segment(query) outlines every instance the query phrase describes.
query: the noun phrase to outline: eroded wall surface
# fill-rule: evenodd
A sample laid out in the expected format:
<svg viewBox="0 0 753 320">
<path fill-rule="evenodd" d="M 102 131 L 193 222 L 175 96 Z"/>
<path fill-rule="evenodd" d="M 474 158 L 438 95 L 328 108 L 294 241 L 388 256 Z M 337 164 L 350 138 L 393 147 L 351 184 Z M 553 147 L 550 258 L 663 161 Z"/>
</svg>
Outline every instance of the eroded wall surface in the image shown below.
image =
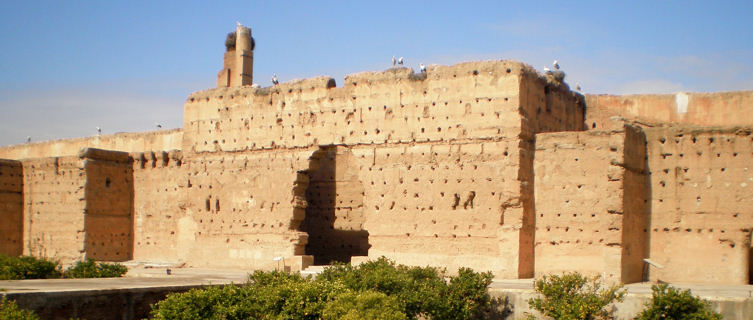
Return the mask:
<svg viewBox="0 0 753 320">
<path fill-rule="evenodd" d="M 21 254 L 23 248 L 22 244 L 23 234 L 22 230 L 23 224 L 23 170 L 21 162 L 17 161 L 0 159 L 0 222 L 0 254 L 13 256 Z"/>
<path fill-rule="evenodd" d="M 188 183 L 187 173 L 183 165 L 183 157 L 180 151 L 168 152 L 146 152 L 132 153 L 133 165 L 133 182 L 134 186 L 133 203 L 134 216 L 133 227 L 133 259 L 140 261 L 163 262 L 176 262 L 181 261 L 180 250 L 183 239 L 193 237 L 192 230 L 180 229 L 180 221 L 185 221 L 185 200 Z"/>
<path fill-rule="evenodd" d="M 586 124 L 589 129 L 597 129 L 602 130 L 619 129 L 623 124 L 608 120 L 612 117 L 620 117 L 639 120 L 654 123 L 673 123 L 704 126 L 739 126 L 752 124 L 749 115 L 753 113 L 753 91 L 740 91 L 736 92 L 702 93 L 684 93 L 653 95 L 625 95 L 621 96 L 607 95 L 586 95 L 587 112 L 586 117 Z"/>
<path fill-rule="evenodd" d="M 646 182 L 643 167 L 645 152 L 639 151 L 644 144 L 639 129 L 627 127 L 619 131 L 594 131 L 539 134 L 536 141 L 535 174 L 536 225 L 535 246 L 535 275 L 539 276 L 576 270 L 585 274 L 599 275 L 610 281 L 630 283 L 641 281 L 641 259 L 647 257 L 647 227 L 648 217 L 643 200 L 642 187 Z"/>
<path fill-rule="evenodd" d="M 103 261 L 124 261 L 131 260 L 133 256 L 133 224 L 134 186 L 132 160 L 127 153 L 101 150 L 97 149 L 89 149 L 79 156 L 85 159 L 84 168 L 86 174 L 84 224 L 86 237 L 84 250 L 87 258 Z"/>
<path fill-rule="evenodd" d="M 53 258 L 65 264 L 71 263 L 84 257 L 84 244 L 85 236 L 84 219 L 86 174 L 84 168 L 84 160 L 76 156 L 35 159 L 30 159 L 23 161 L 24 182 L 23 186 L 24 198 L 24 215 L 23 219 L 24 239 L 24 247 L 23 254 L 44 257 Z"/>
<path fill-rule="evenodd" d="M 726 128 L 668 127 L 664 128 L 647 128 L 648 161 L 651 177 L 651 237 L 650 258 L 663 266 L 663 269 L 651 268 L 651 280 L 740 284 L 747 284 L 749 279 L 749 259 L 753 201 L 753 137 L 751 128 Z"/>
</svg>

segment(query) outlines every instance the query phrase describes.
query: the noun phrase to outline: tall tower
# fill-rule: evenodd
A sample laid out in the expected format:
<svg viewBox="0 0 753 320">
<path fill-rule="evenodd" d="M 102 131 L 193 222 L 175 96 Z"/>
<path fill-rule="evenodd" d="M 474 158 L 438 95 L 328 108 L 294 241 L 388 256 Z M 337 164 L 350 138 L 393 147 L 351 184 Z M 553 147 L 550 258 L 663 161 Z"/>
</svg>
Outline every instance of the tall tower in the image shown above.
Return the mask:
<svg viewBox="0 0 753 320">
<path fill-rule="evenodd" d="M 225 44 L 226 48 L 223 61 L 223 69 L 218 72 L 217 83 L 217 87 L 225 87 L 251 85 L 253 80 L 253 52 L 255 45 L 250 28 L 244 26 L 238 22 L 235 32 L 228 34 Z"/>
</svg>

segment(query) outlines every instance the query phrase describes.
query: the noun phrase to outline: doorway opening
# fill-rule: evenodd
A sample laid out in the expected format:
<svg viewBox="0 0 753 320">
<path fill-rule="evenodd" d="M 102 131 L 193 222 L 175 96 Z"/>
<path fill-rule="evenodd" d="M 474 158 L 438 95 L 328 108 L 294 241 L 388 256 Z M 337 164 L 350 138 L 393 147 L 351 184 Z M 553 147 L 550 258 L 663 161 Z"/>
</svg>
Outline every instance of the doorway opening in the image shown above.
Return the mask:
<svg viewBox="0 0 753 320">
<path fill-rule="evenodd" d="M 309 168 L 306 172 L 309 182 L 305 192 L 306 202 L 305 218 L 301 224 L 300 230 L 308 233 L 308 242 L 305 249 L 305 254 L 314 256 L 314 265 L 326 265 L 336 261 L 349 263 L 352 256 L 367 256 L 369 247 L 368 238 L 368 233 L 364 228 L 363 202 L 364 190 L 362 183 L 358 179 L 358 168 L 354 158 L 349 148 L 341 146 L 322 146 L 310 158 Z"/>
</svg>

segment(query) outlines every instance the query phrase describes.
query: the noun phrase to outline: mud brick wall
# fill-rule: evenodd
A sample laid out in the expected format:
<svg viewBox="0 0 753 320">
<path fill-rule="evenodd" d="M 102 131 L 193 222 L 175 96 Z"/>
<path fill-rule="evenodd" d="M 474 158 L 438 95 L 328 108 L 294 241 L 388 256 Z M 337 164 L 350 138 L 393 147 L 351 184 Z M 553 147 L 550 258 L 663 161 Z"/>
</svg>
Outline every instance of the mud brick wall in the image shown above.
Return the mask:
<svg viewBox="0 0 753 320">
<path fill-rule="evenodd" d="M 185 217 L 185 195 L 188 182 L 187 173 L 183 165 L 183 157 L 180 151 L 152 152 L 132 153 L 134 182 L 134 193 L 133 197 L 134 217 L 133 227 L 134 237 L 134 259 L 140 261 L 165 262 L 175 262 L 180 261 L 179 250 L 181 243 L 180 239 L 187 236 L 179 232 L 179 221 Z"/>
<path fill-rule="evenodd" d="M 172 129 L 153 132 L 125 133 L 119 133 L 107 135 L 99 135 L 88 137 L 37 142 L 0 147 L 0 158 L 18 160 L 36 158 L 70 156 L 77 156 L 80 150 L 84 148 L 96 148 L 108 150 L 127 152 L 137 152 L 171 150 L 181 148 L 183 134 L 181 129 Z"/>
<path fill-rule="evenodd" d="M 363 73 L 348 76 L 344 87 L 334 87 L 334 80 L 330 78 L 316 78 L 260 89 L 242 87 L 209 90 L 192 94 L 186 102 L 184 121 L 184 152 L 206 152 L 288 148 L 335 144 L 350 145 L 359 144 L 440 141 L 473 138 L 491 138 L 497 136 L 517 136 L 520 128 L 519 103 L 517 97 L 520 84 L 520 75 L 527 66 L 513 61 L 469 63 L 448 67 L 440 66 L 432 67 L 427 74 L 414 74 L 408 68 L 391 69 L 383 72 Z"/>
<path fill-rule="evenodd" d="M 750 241 L 753 212 L 753 130 L 749 128 L 668 127 L 646 129 L 651 180 L 651 237 L 650 258 L 663 266 L 663 270 L 652 268 L 650 274 L 652 280 L 740 284 L 747 284 L 749 280 Z"/>
<path fill-rule="evenodd" d="M 518 176 L 519 149 L 517 138 L 485 142 L 453 142 L 407 145 L 402 144 L 352 148 L 359 167 L 359 178 L 365 188 L 364 202 L 365 228 L 369 234 L 369 258 L 375 258 L 384 255 L 404 264 L 442 266 L 452 270 L 462 267 L 493 271 L 503 277 L 517 277 L 519 268 L 519 232 L 522 226 L 523 209 L 520 197 L 520 183 Z"/>
<path fill-rule="evenodd" d="M 178 222 L 179 241 L 186 246 L 179 248 L 179 254 L 189 265 L 222 267 L 235 266 L 258 268 L 267 268 L 275 264 L 273 258 L 305 254 L 306 234 L 297 230 L 303 219 L 303 212 L 299 209 L 306 206 L 300 203 L 306 188 L 297 184 L 307 185 L 308 178 L 302 178 L 298 171 L 308 169 L 308 160 L 314 150 L 306 151 L 279 151 L 273 152 L 211 153 L 194 158 L 184 158 L 183 166 L 187 172 L 186 199 L 186 213 Z M 293 196 L 297 189 L 300 193 L 298 197 Z"/>
<path fill-rule="evenodd" d="M 536 142 L 535 173 L 536 228 L 535 243 L 535 272 L 537 276 L 574 270 L 587 274 L 599 275 L 610 281 L 630 283 L 641 281 L 642 259 L 647 256 L 648 218 L 643 185 L 647 182 L 644 168 L 645 140 L 638 129 L 628 127 L 620 131 L 596 131 L 538 134 Z"/>
<path fill-rule="evenodd" d="M 750 117 L 741 116 L 753 113 L 753 91 L 741 91 L 737 92 L 699 93 L 684 93 L 653 95 L 626 95 L 622 96 L 606 95 L 590 95 L 586 96 L 587 105 L 586 124 L 589 129 L 607 130 L 621 128 L 622 123 L 609 120 L 613 117 L 643 121 L 651 123 L 677 123 L 689 125 L 710 126 L 736 126 L 752 124 Z"/>
<path fill-rule="evenodd" d="M 131 260 L 133 256 L 133 195 L 134 191 L 132 161 L 128 153 L 88 148 L 79 155 L 84 160 L 84 168 L 86 176 L 85 197 L 85 247 L 86 257 L 102 261 L 124 261 Z"/>
<path fill-rule="evenodd" d="M 189 214 L 197 225 L 197 236 L 208 251 L 225 252 L 236 234 L 255 234 L 250 240 L 262 243 L 257 231 L 242 227 L 228 235 L 228 218 L 224 202 L 250 201 L 250 191 L 254 192 L 253 203 L 267 207 L 248 208 L 257 226 L 278 226 L 272 233 L 285 239 L 282 246 L 270 244 L 249 248 L 241 245 L 230 255 L 243 256 L 237 263 L 251 263 L 251 256 L 273 256 L 273 252 L 308 252 L 327 260 L 322 250 L 350 238 L 340 249 L 365 254 L 363 239 L 368 235 L 368 257 L 386 254 L 404 263 L 458 266 L 469 264 L 515 277 L 533 275 L 533 136 L 538 131 L 579 130 L 583 128 L 582 97 L 571 94 L 564 85 L 553 86 L 526 65 L 510 61 L 459 64 L 451 67 L 431 66 L 426 74 L 416 74 L 405 68 L 347 76 L 344 88 L 336 88 L 331 78 L 316 78 L 260 89 L 247 87 L 214 89 L 192 94 L 186 101 L 183 150 L 189 166 Z M 431 193 L 429 197 L 418 199 L 430 189 L 418 175 L 402 176 L 404 169 L 413 172 L 440 172 L 453 177 L 456 187 Z M 458 214 L 457 208 L 475 196 L 495 198 L 481 217 L 471 213 L 472 224 L 459 222 L 470 217 Z M 473 188 L 478 182 L 469 166 L 488 173 L 505 169 L 504 183 Z M 403 211 L 393 223 L 375 214 L 386 209 Z M 310 168 L 330 157 L 334 167 L 318 172 Z M 454 210 L 429 203 L 440 198 L 456 205 Z M 301 226 L 285 228 L 287 221 L 297 221 L 302 212 L 307 219 Z M 325 171 L 344 172 L 352 172 L 341 178 L 327 179 Z M 275 208 L 280 217 L 264 217 L 257 214 Z M 378 182 L 390 192 L 374 193 L 372 184 Z M 311 234 L 322 225 L 329 226 L 333 232 Z M 309 222 L 313 216 L 328 217 L 330 221 Z M 294 188 L 308 192 L 294 194 L 289 191 Z M 338 151 L 328 152 L 329 145 L 336 145 Z M 312 199 L 313 191 L 324 199 Z M 482 179 L 500 180 L 490 175 Z M 363 187 L 363 200 L 357 193 Z M 351 175 L 357 166 L 358 177 Z M 293 229 L 309 232 L 295 234 Z M 250 219 L 240 220 L 243 227 Z M 402 185 L 401 194 L 393 194 Z M 537 115 L 539 108 L 546 115 Z"/>
<path fill-rule="evenodd" d="M 23 225 L 23 170 L 21 162 L 17 161 L 0 159 L 0 222 L 0 254 L 13 256 L 20 255 L 23 249 L 22 243 L 23 235 L 22 229 Z"/>
<path fill-rule="evenodd" d="M 53 258 L 64 264 L 69 264 L 79 260 L 84 257 L 84 244 L 85 234 L 84 221 L 86 174 L 84 168 L 84 160 L 76 156 L 23 160 L 24 188 L 24 219 L 23 223 L 24 233 L 24 255 Z"/>
</svg>

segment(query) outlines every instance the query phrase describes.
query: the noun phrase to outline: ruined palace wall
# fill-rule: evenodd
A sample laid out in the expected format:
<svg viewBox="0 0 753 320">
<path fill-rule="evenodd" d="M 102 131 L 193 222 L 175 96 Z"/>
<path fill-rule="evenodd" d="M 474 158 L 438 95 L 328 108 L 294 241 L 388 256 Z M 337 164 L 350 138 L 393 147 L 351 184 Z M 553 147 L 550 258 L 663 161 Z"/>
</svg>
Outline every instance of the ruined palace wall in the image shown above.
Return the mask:
<svg viewBox="0 0 753 320">
<path fill-rule="evenodd" d="M 85 195 L 86 199 L 85 218 L 85 249 L 86 257 L 102 261 L 126 261 L 132 259 L 133 243 L 133 196 L 134 190 L 132 161 L 128 153 L 97 149 L 89 149 L 79 155 L 85 159 L 84 166 L 86 177 Z"/>
<path fill-rule="evenodd" d="M 295 227 L 300 221 L 302 193 L 292 191 L 308 185 L 310 177 L 301 178 L 300 172 L 310 171 L 310 159 L 320 146 L 335 145 L 349 147 L 358 170 L 358 179 L 364 186 L 363 208 L 364 228 L 369 234 L 369 258 L 385 254 L 401 263 L 443 265 L 453 268 L 471 265 L 480 269 L 492 269 L 501 276 L 517 277 L 526 272 L 532 273 L 532 253 L 519 251 L 524 218 L 521 192 L 532 193 L 532 189 L 522 189 L 521 178 L 533 180 L 529 173 L 519 169 L 522 157 L 532 163 L 533 147 L 520 144 L 521 125 L 532 137 L 537 130 L 568 130 L 582 128 L 582 111 L 557 122 L 558 115 L 569 114 L 559 108 L 571 108 L 576 98 L 572 96 L 551 97 L 551 124 L 532 118 L 522 122 L 520 91 L 541 99 L 529 99 L 524 108 L 534 110 L 548 99 L 545 81 L 528 67 L 516 62 L 503 61 L 462 64 L 450 67 L 430 67 L 427 74 L 412 74 L 407 68 L 347 76 L 344 88 L 336 88 L 330 78 L 317 78 L 261 89 L 247 87 L 215 89 L 193 94 L 187 99 L 184 126 L 184 152 L 190 180 L 187 199 L 186 228 L 195 228 L 196 248 L 189 251 L 189 261 L 253 264 L 277 256 L 303 253 L 307 239 Z M 469 199 L 473 197 L 479 197 L 471 209 Z M 521 260 L 531 266 L 521 267 Z"/>
<path fill-rule="evenodd" d="M 646 129 L 651 180 L 651 235 L 650 258 L 665 267 L 661 269 L 651 268 L 650 280 L 739 284 L 748 284 L 751 219 L 753 204 L 753 136 L 751 128 L 666 127 Z"/>
<path fill-rule="evenodd" d="M 588 107 L 586 118 L 586 125 L 592 129 L 606 130 L 618 128 L 623 125 L 609 120 L 609 118 L 615 116 L 651 122 L 667 122 L 707 126 L 729 126 L 752 125 L 753 121 L 751 117 L 741 116 L 753 114 L 753 91 L 738 91 L 736 92 L 708 93 L 685 93 L 654 95 L 627 95 L 623 96 L 603 95 L 588 95 L 585 100 Z"/>
<path fill-rule="evenodd" d="M 0 159 L 0 222 L 0 254 L 15 256 L 21 254 L 23 249 L 22 242 L 23 235 L 22 230 L 23 206 L 23 170 L 21 162 L 17 161 Z"/>
<path fill-rule="evenodd" d="M 132 133 L 121 133 L 89 137 L 38 142 L 0 147 L 0 158 L 17 160 L 24 159 L 51 157 L 74 156 L 83 148 L 96 148 L 108 150 L 128 152 L 139 152 L 152 151 L 173 150 L 181 148 L 183 134 L 181 129 L 174 129 L 150 132 Z"/>
<path fill-rule="evenodd" d="M 254 204 L 261 207 L 249 208 L 253 221 L 242 219 L 241 227 L 229 238 L 225 236 L 228 231 L 217 227 L 213 216 L 192 218 L 202 228 L 208 228 L 198 236 L 208 252 L 228 252 L 228 243 L 234 243 L 235 233 L 247 235 L 245 240 L 262 244 L 253 248 L 239 244 L 239 248 L 230 248 L 231 254 L 252 262 L 254 258 L 263 261 L 282 254 L 304 254 L 306 241 L 300 241 L 301 234 L 292 231 L 296 201 L 292 191 L 299 172 L 308 169 L 310 156 L 322 145 L 332 144 L 349 146 L 383 144 L 398 148 L 403 144 L 480 139 L 493 139 L 500 136 L 518 137 L 520 124 L 518 94 L 519 88 L 518 75 L 525 66 L 515 62 L 465 63 L 454 67 L 432 67 L 427 74 L 413 74 L 407 69 L 393 69 L 378 73 L 366 73 L 349 76 L 344 88 L 336 88 L 330 78 L 317 78 L 263 89 L 245 88 L 219 89 L 196 93 L 186 102 L 184 152 L 191 150 L 190 171 L 193 187 L 189 189 L 190 213 L 204 214 L 207 200 L 211 210 L 218 199 L 222 204 L 230 199 L 249 200 L 252 191 Z M 223 174 L 202 175 L 223 158 L 245 158 L 243 169 L 233 167 L 225 161 Z M 394 242 L 385 241 L 382 245 L 372 244 L 373 252 L 395 251 Z M 517 243 L 510 243 L 508 252 L 517 252 Z M 195 188 L 200 184 L 205 188 L 214 180 L 212 190 Z M 258 215 L 272 209 L 278 216 Z M 406 257 L 419 250 L 414 249 L 403 251 Z M 222 205 L 221 217 L 231 212 Z M 369 207 L 364 204 L 364 215 L 368 216 Z M 398 202 L 407 196 L 391 199 Z M 218 221 L 232 221 L 229 217 Z M 510 230 L 517 234 L 518 227 Z M 206 243 L 217 243 L 208 247 Z"/>
<path fill-rule="evenodd" d="M 251 150 L 335 144 L 348 145 L 382 143 L 420 142 L 469 139 L 487 139 L 499 136 L 516 137 L 519 133 L 520 123 L 518 94 L 520 73 L 528 67 L 516 61 L 465 63 L 450 67 L 431 66 L 427 74 L 414 74 L 407 68 L 392 69 L 382 72 L 349 75 L 343 88 L 334 87 L 334 80 L 327 78 L 317 78 L 260 89 L 241 87 L 208 90 L 192 94 L 186 102 L 184 120 L 184 151 L 202 152 Z"/>
<path fill-rule="evenodd" d="M 180 151 L 154 152 L 132 153 L 134 189 L 133 200 L 133 232 L 134 238 L 133 259 L 139 261 L 162 262 L 172 262 L 185 261 L 179 254 L 180 239 L 187 235 L 180 233 L 179 223 L 184 217 L 185 200 L 188 181 L 187 171 L 183 165 L 183 157 Z"/>
<path fill-rule="evenodd" d="M 24 188 L 24 215 L 23 219 L 24 237 L 24 255 L 53 258 L 65 264 L 71 263 L 83 258 L 85 233 L 84 224 L 85 190 L 86 176 L 83 165 L 84 160 L 75 156 L 23 160 Z"/>
<path fill-rule="evenodd" d="M 536 141 L 535 176 L 536 222 L 535 269 L 536 276 L 577 270 L 582 273 L 599 275 L 610 281 L 630 283 L 641 281 L 642 261 L 647 255 L 647 226 L 648 220 L 643 185 L 647 182 L 643 168 L 645 139 L 638 129 L 627 127 L 620 131 L 594 131 L 538 134 Z"/>
</svg>

